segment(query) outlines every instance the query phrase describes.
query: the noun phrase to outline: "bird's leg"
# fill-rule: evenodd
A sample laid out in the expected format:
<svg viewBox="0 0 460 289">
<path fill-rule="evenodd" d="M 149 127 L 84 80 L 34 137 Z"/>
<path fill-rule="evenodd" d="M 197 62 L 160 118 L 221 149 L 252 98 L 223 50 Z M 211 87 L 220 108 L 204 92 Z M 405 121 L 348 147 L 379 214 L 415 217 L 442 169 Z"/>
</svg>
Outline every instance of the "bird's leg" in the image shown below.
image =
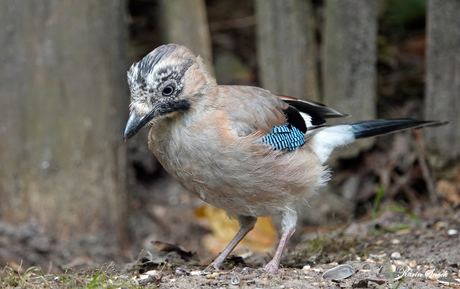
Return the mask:
<svg viewBox="0 0 460 289">
<path fill-rule="evenodd" d="M 297 213 L 293 210 L 289 209 L 282 214 L 282 235 L 280 239 L 280 242 L 273 258 L 264 268 L 264 270 L 270 273 L 276 274 L 278 271 L 280 260 L 283 253 L 285 247 L 289 239 L 294 233 L 296 229 Z"/>
<path fill-rule="evenodd" d="M 236 246 L 247 234 L 249 232 L 253 229 L 257 219 L 256 217 L 244 216 L 238 216 L 237 218 L 239 222 L 240 228 L 235 236 L 226 247 L 220 254 L 206 269 L 207 270 L 214 268 L 214 269 L 218 269 L 222 264 L 226 258 L 232 251 Z"/>
<path fill-rule="evenodd" d="M 294 228 L 290 230 L 284 230 L 280 239 L 280 242 L 278 246 L 275 254 L 272 260 L 268 263 L 265 265 L 264 270 L 270 273 L 276 274 L 278 272 L 279 264 L 282 255 L 286 244 L 289 239 L 295 231 L 295 228 Z"/>
</svg>

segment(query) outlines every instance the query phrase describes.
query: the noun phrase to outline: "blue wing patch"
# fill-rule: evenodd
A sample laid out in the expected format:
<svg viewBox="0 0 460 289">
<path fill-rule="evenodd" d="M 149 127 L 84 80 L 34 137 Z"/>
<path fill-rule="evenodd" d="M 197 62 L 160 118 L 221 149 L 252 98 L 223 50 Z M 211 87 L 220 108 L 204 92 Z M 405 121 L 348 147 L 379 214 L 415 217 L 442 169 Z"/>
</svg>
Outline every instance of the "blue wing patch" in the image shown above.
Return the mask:
<svg viewBox="0 0 460 289">
<path fill-rule="evenodd" d="M 271 145 L 275 150 L 280 150 L 287 149 L 287 151 L 291 151 L 296 149 L 302 146 L 305 142 L 304 137 L 304 133 L 295 127 L 287 124 L 282 125 L 284 126 L 279 126 L 273 127 L 270 134 L 268 134 L 262 138 L 262 143 Z"/>
</svg>

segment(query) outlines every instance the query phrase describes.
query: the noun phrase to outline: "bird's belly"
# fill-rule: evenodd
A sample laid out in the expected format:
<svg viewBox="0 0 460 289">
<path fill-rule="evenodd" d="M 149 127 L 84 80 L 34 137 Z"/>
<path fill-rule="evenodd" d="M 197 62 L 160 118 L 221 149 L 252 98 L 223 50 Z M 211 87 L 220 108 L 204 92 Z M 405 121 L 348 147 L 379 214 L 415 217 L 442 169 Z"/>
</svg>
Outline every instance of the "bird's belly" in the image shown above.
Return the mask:
<svg viewBox="0 0 460 289">
<path fill-rule="evenodd" d="M 181 184 L 193 194 L 209 204 L 225 210 L 231 215 L 256 216 L 268 216 L 277 214 L 289 207 L 291 208 L 309 192 L 313 191 L 323 175 L 323 168 L 315 155 L 305 148 L 287 153 L 276 151 L 267 152 L 266 147 L 261 151 L 250 149 L 244 146 L 214 147 L 204 143 L 198 146 L 187 145 L 187 142 L 181 142 L 181 146 L 175 145 L 157 149 L 156 154 L 165 169 Z"/>
</svg>

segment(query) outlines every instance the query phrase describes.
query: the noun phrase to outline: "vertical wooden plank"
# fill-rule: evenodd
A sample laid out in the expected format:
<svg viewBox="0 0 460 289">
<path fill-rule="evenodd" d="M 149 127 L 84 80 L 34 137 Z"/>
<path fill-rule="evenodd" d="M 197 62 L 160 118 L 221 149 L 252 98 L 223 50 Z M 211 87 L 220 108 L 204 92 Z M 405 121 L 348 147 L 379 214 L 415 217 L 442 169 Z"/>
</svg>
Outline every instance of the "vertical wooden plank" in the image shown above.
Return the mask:
<svg viewBox="0 0 460 289">
<path fill-rule="evenodd" d="M 22 0 L 14 1 L 0 0 L 0 51 L 0 90 L 0 114 L 2 118 L 0 125 L 0 200 L 0 219 L 16 224 L 33 217 L 43 226 L 58 237 L 68 237 L 103 231 L 116 240 L 116 233 L 126 229 L 125 148 L 122 142 L 122 133 L 127 114 L 128 91 L 126 81 L 126 29 L 124 21 L 124 0 L 83 1 L 66 1 L 52 0 L 41 2 Z"/>
<path fill-rule="evenodd" d="M 376 117 L 376 75 L 377 47 L 376 39 L 377 35 L 377 0 L 327 0 L 325 10 L 325 29 L 323 63 L 323 79 L 324 103 L 329 106 L 339 111 L 350 115 L 348 121 L 373 119 Z M 375 138 L 361 140 L 347 148 L 346 156 L 353 156 L 362 149 L 368 148 L 374 143 Z"/>
<path fill-rule="evenodd" d="M 427 65 L 425 107 L 425 118 L 438 120 L 449 121 L 449 125 L 444 126 L 433 129 L 424 130 L 424 134 L 427 147 L 432 153 L 430 160 L 431 164 L 439 169 L 447 165 L 452 165 L 455 160 L 457 163 L 457 171 L 459 167 L 460 145 L 460 94 L 460 1 L 454 0 L 428 0 L 428 23 L 427 28 L 428 40 L 427 55 L 426 54 Z M 454 170 L 452 177 L 456 178 Z"/>
<path fill-rule="evenodd" d="M 212 51 L 210 33 L 207 18 L 206 8 L 204 0 L 160 0 L 160 6 L 163 35 L 166 43 L 175 43 L 187 46 L 191 50 L 202 57 L 209 71 L 213 74 L 212 57 Z"/>
<path fill-rule="evenodd" d="M 318 77 L 317 50 L 314 33 L 314 21 L 312 4 L 310 0 L 287 0 L 283 1 L 273 0 L 255 0 L 256 18 L 257 49 L 260 81 L 263 87 L 277 94 L 285 95 L 319 101 Z"/>
</svg>

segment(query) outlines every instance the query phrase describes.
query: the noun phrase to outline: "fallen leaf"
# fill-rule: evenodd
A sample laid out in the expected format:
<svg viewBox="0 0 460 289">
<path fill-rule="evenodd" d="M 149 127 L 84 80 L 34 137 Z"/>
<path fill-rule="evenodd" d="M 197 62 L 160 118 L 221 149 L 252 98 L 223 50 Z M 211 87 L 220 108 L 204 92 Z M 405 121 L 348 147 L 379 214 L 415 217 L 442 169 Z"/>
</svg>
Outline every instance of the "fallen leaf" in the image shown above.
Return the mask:
<svg viewBox="0 0 460 289">
<path fill-rule="evenodd" d="M 195 211 L 195 215 L 199 218 L 204 218 L 207 222 L 211 233 L 203 237 L 203 244 L 207 250 L 215 254 L 221 252 L 237 233 L 239 229 L 238 221 L 230 219 L 225 211 L 217 208 L 206 205 L 200 207 Z M 240 243 L 235 250 L 242 247 L 249 247 L 254 250 L 266 252 L 272 249 L 274 244 L 277 239 L 277 232 L 275 227 L 271 218 L 267 217 L 260 217 L 258 220 L 254 228 Z"/>
</svg>

